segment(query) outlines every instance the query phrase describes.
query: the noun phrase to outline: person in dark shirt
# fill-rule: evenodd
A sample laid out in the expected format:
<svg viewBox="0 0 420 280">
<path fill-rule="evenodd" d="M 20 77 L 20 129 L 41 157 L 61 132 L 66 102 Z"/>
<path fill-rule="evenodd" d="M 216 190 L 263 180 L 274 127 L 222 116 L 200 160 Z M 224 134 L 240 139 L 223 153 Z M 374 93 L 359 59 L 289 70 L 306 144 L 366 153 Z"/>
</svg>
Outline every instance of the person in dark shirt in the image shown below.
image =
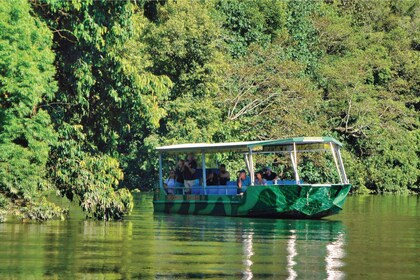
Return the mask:
<svg viewBox="0 0 420 280">
<path fill-rule="evenodd" d="M 263 178 L 267 180 L 268 181 L 273 181 L 273 182 L 279 179 L 278 178 L 278 177 L 276 173 L 272 171 L 270 167 L 267 167 L 265 172 L 263 176 Z"/>
<path fill-rule="evenodd" d="M 184 174 L 183 176 L 184 169 L 184 165 L 185 161 L 181 159 L 178 162 L 177 166 L 175 170 L 176 178 L 176 182 L 182 184 L 183 186 L 184 182 Z"/>
<path fill-rule="evenodd" d="M 220 185 L 227 185 L 227 181 L 231 180 L 230 179 L 230 174 L 226 169 L 226 168 L 225 164 L 221 164 L 219 168 L 219 181 Z"/>
<path fill-rule="evenodd" d="M 192 154 L 187 155 L 187 159 L 184 164 L 183 174 L 185 191 L 187 194 L 191 193 L 191 189 L 192 187 L 195 183 L 195 174 L 197 167 L 197 163 Z"/>
<path fill-rule="evenodd" d="M 183 173 L 184 169 L 184 165 L 185 161 L 181 159 L 178 162 L 178 163 L 175 170 L 176 180 L 176 188 L 184 187 L 184 177 Z M 181 189 L 176 189 L 175 192 L 176 194 L 180 194 L 182 192 Z"/>
<path fill-rule="evenodd" d="M 213 173 L 215 172 L 210 172 L 207 177 L 206 180 L 206 185 L 209 186 L 219 185 L 219 182 L 217 174 Z"/>
</svg>

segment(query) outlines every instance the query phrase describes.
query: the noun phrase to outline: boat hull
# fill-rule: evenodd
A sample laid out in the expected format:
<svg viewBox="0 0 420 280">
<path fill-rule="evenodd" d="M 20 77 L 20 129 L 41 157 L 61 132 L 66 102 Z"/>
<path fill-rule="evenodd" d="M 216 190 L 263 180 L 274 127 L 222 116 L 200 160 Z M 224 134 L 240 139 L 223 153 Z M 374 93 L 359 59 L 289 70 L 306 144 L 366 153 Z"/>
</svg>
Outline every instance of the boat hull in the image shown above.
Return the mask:
<svg viewBox="0 0 420 280">
<path fill-rule="evenodd" d="M 288 218 L 317 219 L 335 214 L 341 210 L 351 186 L 350 184 L 316 185 L 302 185 L 287 185 L 253 186 L 249 187 L 243 195 L 167 195 L 161 192 L 156 192 L 153 203 L 155 212 L 159 212 L 179 214 L 206 215 L 249 217 L 280 218 Z"/>
</svg>

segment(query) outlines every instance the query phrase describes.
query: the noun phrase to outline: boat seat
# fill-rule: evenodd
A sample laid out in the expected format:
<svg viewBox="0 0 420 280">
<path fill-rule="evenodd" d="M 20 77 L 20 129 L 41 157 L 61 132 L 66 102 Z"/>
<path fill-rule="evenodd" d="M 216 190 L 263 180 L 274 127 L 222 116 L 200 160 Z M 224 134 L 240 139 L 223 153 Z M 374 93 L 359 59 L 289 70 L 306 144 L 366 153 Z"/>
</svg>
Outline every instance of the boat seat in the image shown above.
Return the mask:
<svg viewBox="0 0 420 280">
<path fill-rule="evenodd" d="M 216 195 L 220 193 L 218 193 L 219 189 L 217 186 L 212 186 L 210 187 L 206 187 L 206 194 L 209 195 Z"/>
<path fill-rule="evenodd" d="M 191 194 L 200 195 L 204 194 L 204 190 L 203 190 L 202 186 L 201 186 L 197 184 L 196 184 L 194 185 L 193 185 L 191 190 Z"/>
<path fill-rule="evenodd" d="M 228 188 L 227 191 L 227 195 L 236 195 L 237 194 L 237 190 L 235 186 L 235 189 L 231 188 Z"/>
</svg>

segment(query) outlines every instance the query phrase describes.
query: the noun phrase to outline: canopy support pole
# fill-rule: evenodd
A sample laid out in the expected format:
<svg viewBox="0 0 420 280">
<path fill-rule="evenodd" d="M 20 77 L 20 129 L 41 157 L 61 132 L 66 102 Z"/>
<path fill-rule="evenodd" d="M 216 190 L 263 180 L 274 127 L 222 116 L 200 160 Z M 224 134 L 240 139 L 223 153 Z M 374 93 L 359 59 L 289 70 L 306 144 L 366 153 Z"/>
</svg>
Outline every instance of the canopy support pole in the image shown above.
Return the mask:
<svg viewBox="0 0 420 280">
<path fill-rule="evenodd" d="M 337 170 L 340 178 L 340 182 L 343 183 L 343 178 L 338 162 L 334 147 L 332 143 L 333 142 L 330 142 L 330 146 L 333 157 L 336 167 Z"/>
<path fill-rule="evenodd" d="M 255 179 L 254 176 L 255 176 L 254 173 L 254 169 L 252 153 L 252 148 L 250 148 L 249 151 L 249 169 L 251 182 L 251 186 L 255 185 L 254 184 Z"/>
<path fill-rule="evenodd" d="M 162 191 L 164 190 L 163 185 L 163 181 L 162 166 L 162 153 L 159 153 L 159 187 Z"/>
<path fill-rule="evenodd" d="M 296 184 L 300 184 L 300 180 L 298 172 L 297 161 L 297 152 L 296 145 L 297 144 L 293 143 L 293 152 L 290 153 L 291 158 L 293 167 L 294 169 Z"/>
<path fill-rule="evenodd" d="M 246 167 L 249 172 L 250 168 L 250 167 L 248 155 L 247 153 L 244 153 L 244 159 L 246 166 Z"/>
<path fill-rule="evenodd" d="M 203 183 L 203 187 L 206 188 L 206 171 L 205 156 L 204 150 L 202 150 L 202 171 Z"/>
<path fill-rule="evenodd" d="M 338 147 L 337 150 L 337 154 L 340 167 L 340 169 L 341 169 L 344 182 L 344 183 L 348 184 L 348 180 L 346 174 L 343 162 L 340 149 Z"/>
</svg>

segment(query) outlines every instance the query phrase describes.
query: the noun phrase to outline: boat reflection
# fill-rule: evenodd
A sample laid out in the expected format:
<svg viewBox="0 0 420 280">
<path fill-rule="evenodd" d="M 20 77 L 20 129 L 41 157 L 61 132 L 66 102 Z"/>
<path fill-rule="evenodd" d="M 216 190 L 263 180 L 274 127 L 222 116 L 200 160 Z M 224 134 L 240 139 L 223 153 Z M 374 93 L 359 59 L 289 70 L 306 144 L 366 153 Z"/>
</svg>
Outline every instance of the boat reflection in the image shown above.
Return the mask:
<svg viewBox="0 0 420 280">
<path fill-rule="evenodd" d="M 253 262 L 250 258 L 254 255 L 253 246 L 253 235 L 252 231 L 246 235 L 243 242 L 243 257 L 244 255 L 243 264 L 244 266 L 243 275 L 242 279 L 247 280 L 252 279 L 253 277 L 252 269 L 251 268 L 253 264 Z"/>
<path fill-rule="evenodd" d="M 223 276 L 247 279 L 256 279 L 269 277 L 279 279 L 342 279 L 346 276 L 342 269 L 344 265 L 346 232 L 343 224 L 339 221 L 317 220 L 284 220 L 214 217 L 155 214 L 155 219 L 159 233 L 167 236 L 160 236 L 165 239 L 169 238 L 176 242 L 186 242 L 190 244 L 195 244 L 194 250 L 200 250 L 200 254 L 207 254 L 211 259 L 220 258 L 225 259 L 225 264 L 219 268 L 211 268 L 223 270 Z M 215 243 L 222 244 L 226 249 L 217 248 L 214 252 L 208 244 Z M 213 277 L 203 272 L 193 276 L 202 277 Z M 165 233 L 165 229 L 172 229 L 171 234 Z M 176 274 L 171 276 L 181 276 Z"/>
<path fill-rule="evenodd" d="M 296 232 L 295 230 L 290 230 L 291 234 L 289 239 L 287 243 L 287 269 L 289 274 L 287 280 L 292 280 L 296 279 L 297 275 L 296 271 L 294 269 L 295 265 L 297 264 L 294 259 L 297 255 L 296 242 L 297 237 Z"/>
<path fill-rule="evenodd" d="M 344 279 L 345 275 L 340 269 L 344 266 L 344 262 L 342 260 L 345 255 L 344 244 L 345 246 L 344 233 L 340 233 L 334 242 L 330 242 L 327 246 L 327 254 L 325 258 L 326 266 L 326 270 L 328 275 L 328 279 Z"/>
</svg>

